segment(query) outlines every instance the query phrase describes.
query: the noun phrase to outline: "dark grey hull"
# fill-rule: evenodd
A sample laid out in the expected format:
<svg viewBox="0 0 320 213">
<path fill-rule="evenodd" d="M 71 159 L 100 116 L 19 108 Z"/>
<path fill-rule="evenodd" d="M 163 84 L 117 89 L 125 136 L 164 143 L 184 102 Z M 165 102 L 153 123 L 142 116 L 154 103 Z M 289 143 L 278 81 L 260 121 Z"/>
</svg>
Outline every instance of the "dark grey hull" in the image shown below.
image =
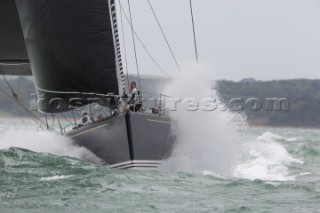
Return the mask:
<svg viewBox="0 0 320 213">
<path fill-rule="evenodd" d="M 112 168 L 150 167 L 157 167 L 161 161 L 169 156 L 171 152 L 174 140 L 170 133 L 171 122 L 169 117 L 151 114 L 130 112 L 117 115 L 102 121 L 82 127 L 67 134 L 67 136 L 71 137 L 76 145 L 82 146 L 90 150 Z"/>
</svg>

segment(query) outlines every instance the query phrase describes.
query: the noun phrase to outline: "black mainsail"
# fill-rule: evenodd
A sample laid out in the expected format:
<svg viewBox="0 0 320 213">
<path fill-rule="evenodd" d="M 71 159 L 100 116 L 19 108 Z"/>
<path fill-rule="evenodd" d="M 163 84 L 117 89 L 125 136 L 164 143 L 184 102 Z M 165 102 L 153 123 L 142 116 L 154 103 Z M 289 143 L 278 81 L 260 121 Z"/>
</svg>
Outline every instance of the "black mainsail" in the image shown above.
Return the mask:
<svg viewBox="0 0 320 213">
<path fill-rule="evenodd" d="M 96 0 L 92 1 L 84 0 L 16 0 L 16 4 L 21 24 L 25 42 L 38 96 L 38 106 L 39 111 L 52 113 L 67 111 L 71 108 L 87 104 L 96 99 L 101 99 L 100 103 L 104 103 L 108 105 L 109 96 L 107 94 L 119 95 L 119 87 L 117 75 L 118 65 L 115 60 L 119 57 L 115 54 L 114 24 L 111 14 L 115 9 L 110 8 L 110 5 L 114 5 L 114 0 Z"/>
<path fill-rule="evenodd" d="M 0 74 L 20 75 L 31 75 L 31 71 L 30 67 L 28 63 L 28 58 L 24 40 L 19 20 L 16 6 L 14 0 L 1 0 L 0 5 Z"/>
</svg>

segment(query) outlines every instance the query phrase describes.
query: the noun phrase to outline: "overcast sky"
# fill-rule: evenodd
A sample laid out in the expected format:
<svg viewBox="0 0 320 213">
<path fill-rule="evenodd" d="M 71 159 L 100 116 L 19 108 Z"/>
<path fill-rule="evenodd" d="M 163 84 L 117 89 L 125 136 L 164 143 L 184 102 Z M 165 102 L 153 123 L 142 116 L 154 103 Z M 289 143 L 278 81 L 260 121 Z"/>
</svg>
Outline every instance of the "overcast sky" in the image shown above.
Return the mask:
<svg viewBox="0 0 320 213">
<path fill-rule="evenodd" d="M 261 80 L 303 78 L 320 79 L 320 0 L 193 0 L 195 23 L 200 63 L 209 64 L 218 79 L 238 80 L 251 77 Z M 179 63 L 182 68 L 195 62 L 192 28 L 190 15 L 189 0 L 150 0 L 160 21 Z M 131 6 L 135 30 L 159 64 L 170 74 L 177 73 L 177 69 L 146 0 L 131 0 Z M 150 59 L 139 43 L 137 43 L 139 65 L 141 74 L 161 75 L 161 71 L 157 67 Z M 136 74 L 130 28 L 127 22 L 124 22 L 129 73 Z M 128 14 L 127 0 L 120 0 Z M 119 26 L 121 28 L 120 15 L 118 10 Z"/>
</svg>

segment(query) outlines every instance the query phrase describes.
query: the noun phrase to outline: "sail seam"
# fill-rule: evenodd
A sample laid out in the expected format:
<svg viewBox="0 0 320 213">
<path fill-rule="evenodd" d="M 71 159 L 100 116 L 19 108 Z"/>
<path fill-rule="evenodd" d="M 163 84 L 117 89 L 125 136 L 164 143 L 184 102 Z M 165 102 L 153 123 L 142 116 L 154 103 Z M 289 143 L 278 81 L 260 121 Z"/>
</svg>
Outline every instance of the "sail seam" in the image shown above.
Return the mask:
<svg viewBox="0 0 320 213">
<path fill-rule="evenodd" d="M 87 95 L 105 96 L 112 96 L 113 94 L 114 93 L 106 94 L 93 93 L 83 92 L 72 92 L 64 91 L 48 90 L 37 87 L 36 88 L 37 90 L 48 93 L 64 94 L 72 94 Z"/>
</svg>

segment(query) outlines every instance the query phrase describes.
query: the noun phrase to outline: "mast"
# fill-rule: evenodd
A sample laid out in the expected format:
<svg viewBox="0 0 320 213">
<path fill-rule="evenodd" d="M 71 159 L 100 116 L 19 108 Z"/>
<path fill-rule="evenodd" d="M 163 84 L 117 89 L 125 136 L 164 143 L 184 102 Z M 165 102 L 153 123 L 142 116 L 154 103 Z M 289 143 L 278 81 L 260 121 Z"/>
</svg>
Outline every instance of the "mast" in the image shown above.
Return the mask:
<svg viewBox="0 0 320 213">
<path fill-rule="evenodd" d="M 125 77 L 123 68 L 123 64 L 121 55 L 121 51 L 118 26 L 116 11 L 116 5 L 114 0 L 108 0 L 109 8 L 110 12 L 110 16 L 114 41 L 115 53 L 116 70 L 118 83 L 119 91 L 119 95 L 124 95 L 125 93 Z"/>
</svg>

